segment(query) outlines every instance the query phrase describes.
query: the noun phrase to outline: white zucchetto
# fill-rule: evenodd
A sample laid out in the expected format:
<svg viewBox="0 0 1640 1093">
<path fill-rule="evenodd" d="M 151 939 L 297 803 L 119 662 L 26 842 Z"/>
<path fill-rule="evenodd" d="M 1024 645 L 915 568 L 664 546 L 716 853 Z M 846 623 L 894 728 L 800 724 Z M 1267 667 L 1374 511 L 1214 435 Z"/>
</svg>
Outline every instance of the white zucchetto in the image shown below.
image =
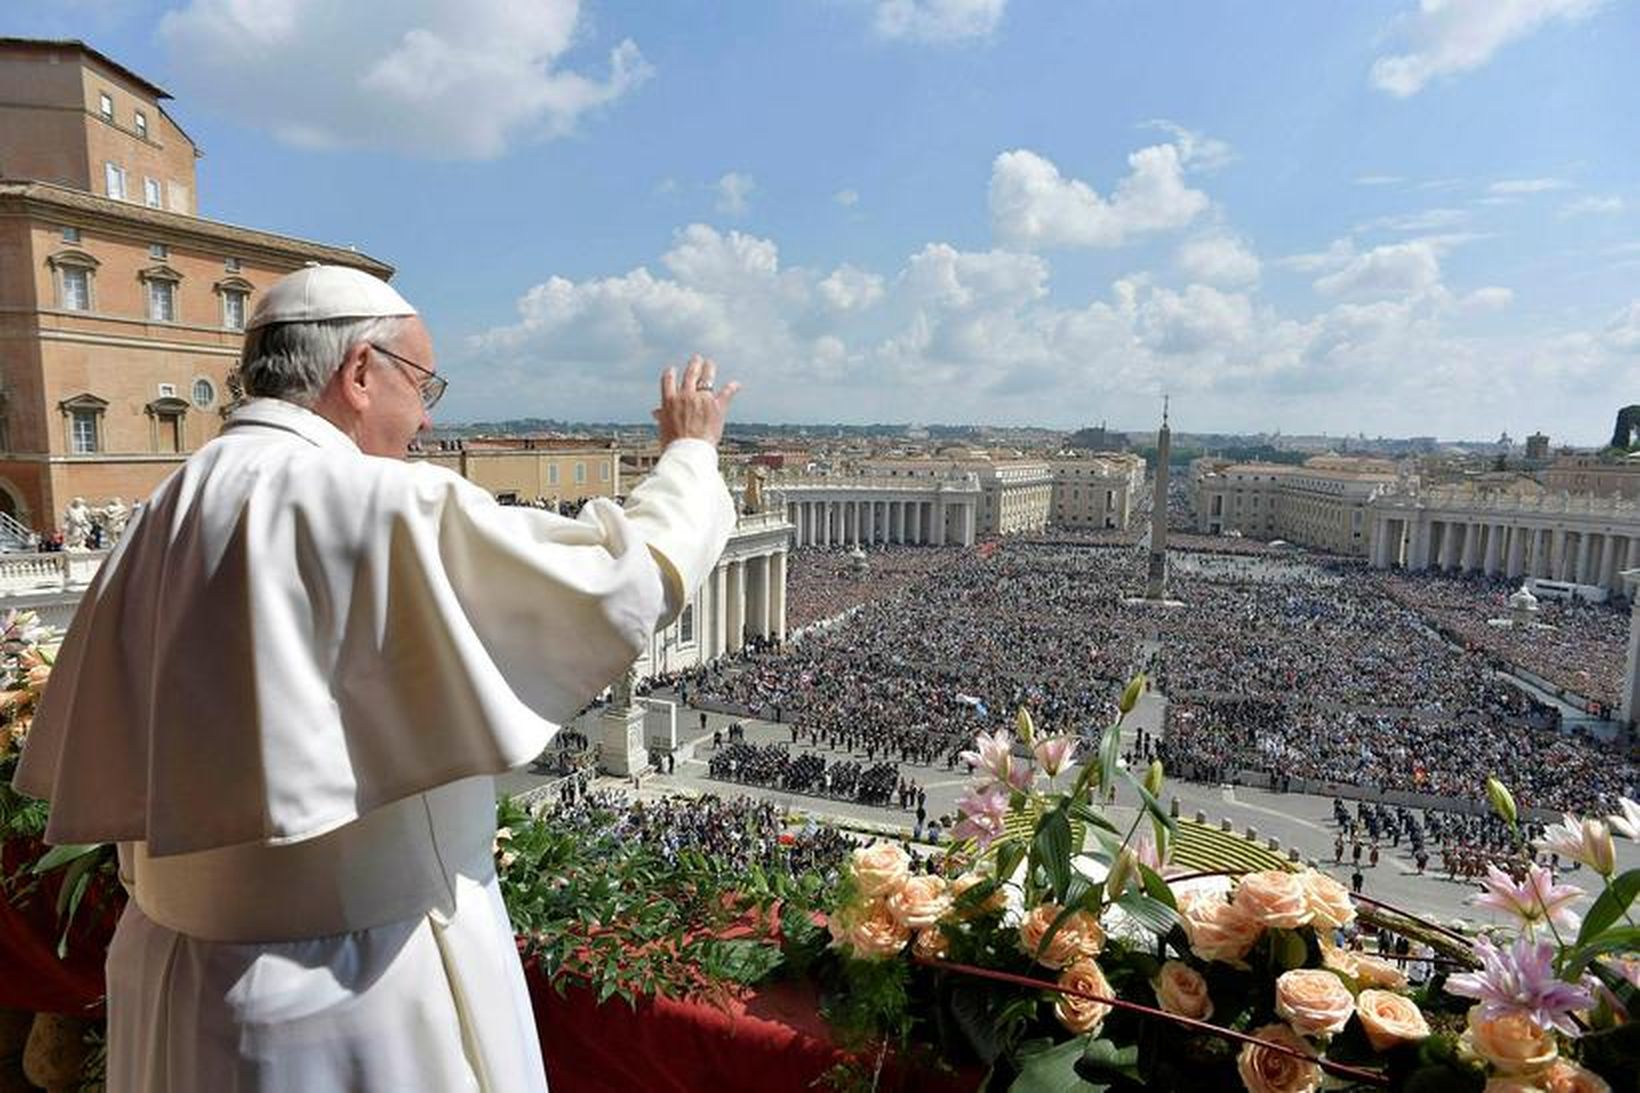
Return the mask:
<svg viewBox="0 0 1640 1093">
<path fill-rule="evenodd" d="M 330 265 L 314 265 L 290 273 L 273 284 L 260 299 L 247 325 L 247 330 L 287 322 L 311 322 L 341 319 L 414 316 L 419 313 L 394 288 L 375 276 L 354 268 Z"/>
</svg>

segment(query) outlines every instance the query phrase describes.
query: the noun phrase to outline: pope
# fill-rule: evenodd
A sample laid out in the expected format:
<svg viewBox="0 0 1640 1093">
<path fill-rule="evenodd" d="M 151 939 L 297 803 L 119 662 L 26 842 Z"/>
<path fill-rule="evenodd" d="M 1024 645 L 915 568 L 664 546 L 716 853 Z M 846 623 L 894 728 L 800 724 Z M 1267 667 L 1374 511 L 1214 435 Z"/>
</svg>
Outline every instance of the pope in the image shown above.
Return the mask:
<svg viewBox="0 0 1640 1093">
<path fill-rule="evenodd" d="M 506 506 L 450 471 L 405 456 L 445 388 L 427 328 L 397 290 L 359 270 L 317 266 L 291 273 L 267 289 L 247 326 L 240 370 L 247 399 L 208 442 L 139 506 L 76 612 L 15 777 L 18 790 L 51 801 L 51 843 L 116 842 L 128 900 L 107 958 L 109 1091 L 543 1091 L 547 1084 L 521 965 L 493 870 L 494 775 L 533 759 L 558 728 L 623 671 L 710 574 L 736 519 L 715 455 L 735 383 L 714 390 L 715 365 L 698 357 L 661 377 L 660 460 L 623 506 L 596 498 L 576 518 Z"/>
</svg>

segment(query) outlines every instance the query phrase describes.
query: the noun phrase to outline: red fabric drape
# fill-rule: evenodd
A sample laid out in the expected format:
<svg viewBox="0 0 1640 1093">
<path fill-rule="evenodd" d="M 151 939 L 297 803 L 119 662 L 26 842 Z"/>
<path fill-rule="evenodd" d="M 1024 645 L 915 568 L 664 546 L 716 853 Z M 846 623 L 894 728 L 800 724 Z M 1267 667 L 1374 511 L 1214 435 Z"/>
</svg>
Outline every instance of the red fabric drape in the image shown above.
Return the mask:
<svg viewBox="0 0 1640 1093">
<path fill-rule="evenodd" d="M 0 898 L 0 1007 L 84 1016 L 100 1010 L 104 987 L 103 962 L 124 893 L 115 894 L 99 905 L 97 892 L 88 892 L 70 934 L 66 960 L 59 960 L 55 952 L 59 933 L 55 908 L 62 874 L 58 872 L 39 878 L 39 884 L 15 906 L 11 898 Z M 0 846 L 0 875 L 11 877 L 27 869 L 47 848 L 37 843 L 10 841 Z"/>
</svg>

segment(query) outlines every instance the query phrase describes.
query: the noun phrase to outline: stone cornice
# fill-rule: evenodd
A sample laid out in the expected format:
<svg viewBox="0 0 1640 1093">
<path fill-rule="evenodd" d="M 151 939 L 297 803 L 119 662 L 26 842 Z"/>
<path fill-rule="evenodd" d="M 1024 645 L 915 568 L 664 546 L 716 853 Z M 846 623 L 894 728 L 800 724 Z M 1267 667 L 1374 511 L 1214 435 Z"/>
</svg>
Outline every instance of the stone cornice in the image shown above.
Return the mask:
<svg viewBox="0 0 1640 1093">
<path fill-rule="evenodd" d="M 0 215 L 22 215 L 53 223 L 65 223 L 117 235 L 130 235 L 134 240 L 153 241 L 156 229 L 168 240 L 182 239 L 195 244 L 210 243 L 243 259 L 260 260 L 264 265 L 298 267 L 304 260 L 351 266 L 385 278 L 393 274 L 393 267 L 366 254 L 348 249 L 118 200 L 68 187 L 36 181 L 0 180 Z"/>
</svg>

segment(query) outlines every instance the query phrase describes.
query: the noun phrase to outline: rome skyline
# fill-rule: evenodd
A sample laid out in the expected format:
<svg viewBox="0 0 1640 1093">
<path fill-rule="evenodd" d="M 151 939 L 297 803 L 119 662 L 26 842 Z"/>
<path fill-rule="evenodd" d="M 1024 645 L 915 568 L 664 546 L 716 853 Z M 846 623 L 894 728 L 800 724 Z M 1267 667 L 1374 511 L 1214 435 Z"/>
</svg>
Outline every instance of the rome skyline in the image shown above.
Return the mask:
<svg viewBox="0 0 1640 1093">
<path fill-rule="evenodd" d="M 439 417 L 450 423 L 528 415 L 571 420 L 644 420 L 656 367 L 691 348 L 712 352 L 749 384 L 740 419 L 807 424 L 906 420 L 1145 428 L 1164 389 L 1175 392 L 1188 431 L 1496 437 L 1544 430 L 1557 442 L 1598 445 L 1640 376 L 1639 203 L 1626 103 L 1640 90 L 1622 55 L 1640 30 L 1634 6 L 1563 0 L 1423 12 L 1404 2 L 1322 13 L 1284 4 L 1254 23 L 1217 4 L 1170 12 L 1069 11 L 1018 0 L 748 4 L 641 10 L 613 4 L 457 5 L 431 0 L 358 16 L 313 5 L 122 1 L 24 6 L 0 22 L 0 33 L 82 38 L 173 92 L 175 117 L 202 146 L 200 213 L 209 217 L 356 246 L 398 267 L 397 281 L 433 324 L 452 392 Z"/>
</svg>

